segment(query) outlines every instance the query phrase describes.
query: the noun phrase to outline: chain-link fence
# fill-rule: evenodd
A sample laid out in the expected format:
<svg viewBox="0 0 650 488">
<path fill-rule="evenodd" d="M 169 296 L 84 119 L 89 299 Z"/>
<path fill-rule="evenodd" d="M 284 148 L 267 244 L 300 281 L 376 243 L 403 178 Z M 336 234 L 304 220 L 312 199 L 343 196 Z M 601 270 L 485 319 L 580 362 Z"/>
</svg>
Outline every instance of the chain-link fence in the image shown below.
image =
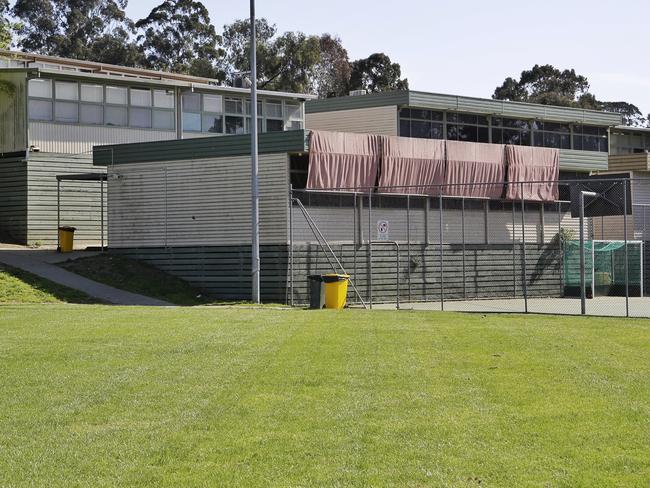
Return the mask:
<svg viewBox="0 0 650 488">
<path fill-rule="evenodd" d="M 647 288 L 645 266 L 650 213 L 650 194 L 643 191 L 650 180 L 615 179 L 604 176 L 570 181 L 543 181 L 492 185 L 475 183 L 449 186 L 382 188 L 369 191 L 326 191 L 292 190 L 290 200 L 290 242 L 288 303 L 303 304 L 309 300 L 308 275 L 334 271 L 349 273 L 353 284 L 347 297 L 350 304 L 370 307 L 492 312 L 516 312 L 626 316 L 650 316 L 650 299 L 643 296 Z"/>
</svg>

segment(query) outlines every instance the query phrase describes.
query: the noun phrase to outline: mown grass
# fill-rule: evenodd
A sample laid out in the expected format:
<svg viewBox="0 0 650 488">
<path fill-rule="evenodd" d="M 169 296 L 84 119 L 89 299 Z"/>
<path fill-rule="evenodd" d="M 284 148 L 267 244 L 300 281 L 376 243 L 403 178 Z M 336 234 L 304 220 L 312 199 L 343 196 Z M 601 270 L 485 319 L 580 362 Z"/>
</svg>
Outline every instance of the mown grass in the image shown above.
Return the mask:
<svg viewBox="0 0 650 488">
<path fill-rule="evenodd" d="M 162 271 L 141 261 L 129 259 L 118 255 L 106 254 L 102 254 L 68 261 L 59 264 L 64 268 L 74 273 L 111 286 L 128 291 L 167 301 L 174 304 L 187 306 L 213 304 L 219 303 L 185 281 Z"/>
<path fill-rule="evenodd" d="M 341 312 L 257 309 L 84 307 L 56 306 L 12 306 L 0 308 L 0 486 L 567 486 L 646 486 L 650 476 L 650 322 L 641 320 L 346 310 Z"/>
<path fill-rule="evenodd" d="M 32 274 L 0 263 L 0 303 L 59 303 L 63 302 L 70 303 L 101 303 L 101 301 L 76 290 L 62 286 Z"/>
</svg>

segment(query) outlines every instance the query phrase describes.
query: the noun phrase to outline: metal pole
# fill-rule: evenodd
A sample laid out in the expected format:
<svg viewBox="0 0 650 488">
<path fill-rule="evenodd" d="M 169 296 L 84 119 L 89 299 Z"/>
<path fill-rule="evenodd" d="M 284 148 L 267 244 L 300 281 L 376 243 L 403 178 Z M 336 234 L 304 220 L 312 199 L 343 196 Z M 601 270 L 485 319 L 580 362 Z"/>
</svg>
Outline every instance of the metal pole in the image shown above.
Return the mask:
<svg viewBox="0 0 650 488">
<path fill-rule="evenodd" d="M 289 248 L 290 286 L 290 296 L 289 303 L 292 308 L 294 305 L 294 275 L 293 248 L 293 187 L 290 183 L 289 194 L 289 240 L 290 244 Z"/>
<path fill-rule="evenodd" d="M 560 267 L 560 296 L 564 296 L 563 282 L 564 272 L 564 260 L 562 244 L 561 229 L 561 204 L 558 200 L 557 204 L 558 208 L 557 216 L 558 214 L 558 247 Z"/>
<path fill-rule="evenodd" d="M 465 252 L 465 199 L 466 198 L 462 197 L 461 202 L 461 226 L 462 248 L 462 267 L 463 289 L 463 294 L 465 300 L 467 298 L 466 287 L 466 275 Z"/>
<path fill-rule="evenodd" d="M 368 190 L 368 250 L 369 272 L 368 288 L 369 292 L 369 306 L 372 310 L 373 296 L 373 284 L 372 273 L 373 269 L 372 264 L 372 226 L 371 222 L 372 218 L 372 190 L 370 187 Z"/>
<path fill-rule="evenodd" d="M 257 116 L 257 77 L 255 7 L 255 0 L 250 0 L 250 57 L 251 79 L 251 122 L 250 126 L 251 130 L 251 197 L 252 251 L 251 255 L 252 261 L 252 268 L 251 272 L 252 282 L 252 301 L 255 303 L 260 303 L 260 267 L 259 244 L 259 193 L 258 170 L 258 151 Z"/>
<path fill-rule="evenodd" d="M 584 192 L 581 191 L 579 197 L 579 226 L 580 254 L 580 282 L 581 304 L 581 314 L 586 315 L 586 294 L 585 285 L 586 287 L 585 278 L 585 262 L 584 239 Z"/>
<path fill-rule="evenodd" d="M 440 296 L 441 310 L 444 311 L 444 262 L 443 239 L 443 203 L 442 188 L 440 188 L 439 203 L 439 250 L 440 256 L 439 255 L 440 268 Z"/>
<path fill-rule="evenodd" d="M 60 237 L 59 233 L 60 221 L 60 181 L 61 180 L 57 179 L 57 230 L 56 228 L 57 236 L 57 250 L 60 251 Z"/>
<path fill-rule="evenodd" d="M 628 241 L 627 218 L 627 198 L 628 180 L 623 180 L 624 188 L 624 254 L 625 262 L 624 266 L 625 274 L 625 295 L 626 313 L 626 317 L 629 317 L 629 277 L 628 254 Z"/>
<path fill-rule="evenodd" d="M 407 195 L 407 267 L 408 289 L 408 293 L 409 303 L 412 303 L 411 290 L 411 260 L 410 237 L 410 195 Z"/>
<path fill-rule="evenodd" d="M 514 200 L 512 203 L 512 265 L 513 287 L 513 295 L 516 299 L 517 294 L 516 281 L 517 272 L 516 271 L 516 231 L 515 233 L 516 225 L 516 211 L 515 206 L 516 204 Z"/>
<path fill-rule="evenodd" d="M 100 178 L 100 204 L 101 226 L 101 251 L 104 252 L 104 180 Z"/>
<path fill-rule="evenodd" d="M 522 225 L 522 245 L 523 267 L 523 289 L 524 297 L 525 313 L 528 313 L 528 305 L 527 282 L 527 260 L 526 249 L 525 226 L 525 214 L 524 191 L 524 186 L 521 182 L 521 209 L 522 215 L 521 219 Z"/>
</svg>

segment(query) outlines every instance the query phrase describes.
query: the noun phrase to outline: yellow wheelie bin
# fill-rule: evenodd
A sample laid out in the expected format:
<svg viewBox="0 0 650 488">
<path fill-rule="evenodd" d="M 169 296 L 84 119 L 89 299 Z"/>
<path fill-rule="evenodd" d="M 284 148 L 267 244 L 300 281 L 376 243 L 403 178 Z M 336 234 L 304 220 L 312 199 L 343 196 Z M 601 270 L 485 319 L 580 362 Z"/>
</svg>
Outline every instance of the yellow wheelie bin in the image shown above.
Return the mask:
<svg viewBox="0 0 650 488">
<path fill-rule="evenodd" d="M 322 275 L 323 282 L 325 289 L 325 308 L 330 309 L 342 309 L 346 306 L 347 292 L 350 275 L 337 274 L 331 273 L 333 274 L 326 274 Z"/>
<path fill-rule="evenodd" d="M 62 226 L 58 228 L 59 238 L 59 246 L 58 251 L 62 253 L 73 252 L 74 233 L 77 228 L 66 226 Z"/>
</svg>

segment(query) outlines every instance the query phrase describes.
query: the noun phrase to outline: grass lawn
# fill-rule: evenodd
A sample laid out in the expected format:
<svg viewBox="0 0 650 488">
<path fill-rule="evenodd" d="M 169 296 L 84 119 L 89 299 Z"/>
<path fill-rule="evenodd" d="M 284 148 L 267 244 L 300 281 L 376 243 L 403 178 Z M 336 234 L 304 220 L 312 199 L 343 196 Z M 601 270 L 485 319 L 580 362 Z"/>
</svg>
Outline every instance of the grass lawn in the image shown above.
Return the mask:
<svg viewBox="0 0 650 488">
<path fill-rule="evenodd" d="M 342 312 L 262 309 L 154 308 L 52 305 L 48 306 L 0 306 L 0 486 L 319 486 L 563 486 L 647 486 L 650 479 L 650 321 L 594 318 L 346 310 Z"/>
<path fill-rule="evenodd" d="M 96 281 L 124 290 L 167 301 L 174 304 L 187 306 L 211 304 L 216 301 L 208 297 L 185 281 L 164 272 L 143 262 L 126 258 L 121 256 L 108 254 L 97 255 L 63 262 L 60 266 L 72 272 Z"/>
<path fill-rule="evenodd" d="M 91 297 L 79 291 L 62 286 L 44 279 L 32 274 L 0 263 L 0 304 L 5 303 L 59 303 L 63 302 L 72 303 L 100 303 L 100 300 Z M 2 317 L 0 310 L 0 320 Z"/>
</svg>

